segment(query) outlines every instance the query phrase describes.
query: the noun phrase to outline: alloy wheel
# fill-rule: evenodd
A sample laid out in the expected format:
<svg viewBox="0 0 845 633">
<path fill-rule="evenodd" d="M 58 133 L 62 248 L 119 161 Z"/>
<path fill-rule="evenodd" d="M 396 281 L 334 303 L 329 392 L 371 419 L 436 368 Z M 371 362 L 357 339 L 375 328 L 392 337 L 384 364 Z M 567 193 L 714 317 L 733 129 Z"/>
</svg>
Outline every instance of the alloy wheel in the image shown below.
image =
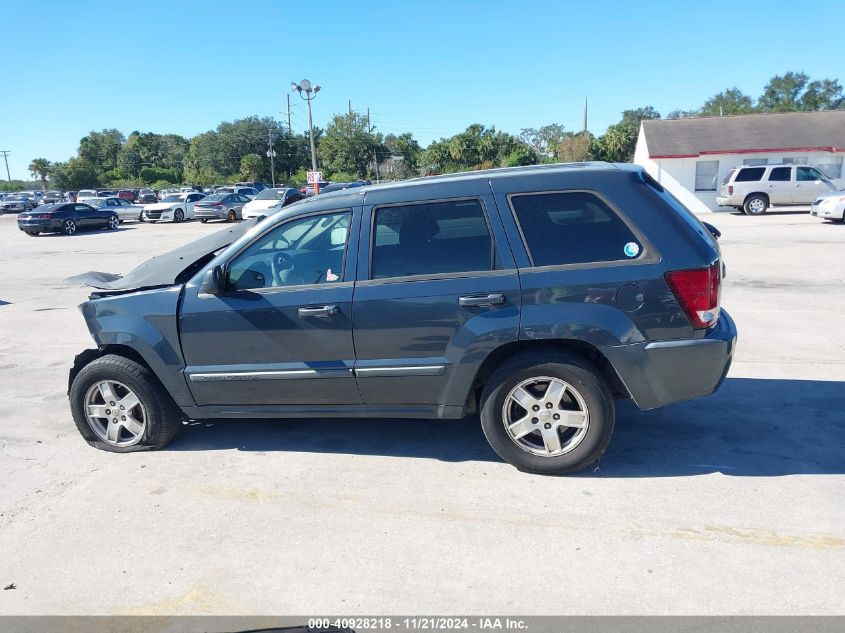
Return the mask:
<svg viewBox="0 0 845 633">
<path fill-rule="evenodd" d="M 63 225 L 63 230 L 65 234 L 69 235 L 73 235 L 77 229 L 75 221 L 71 219 L 66 219 Z"/>
<path fill-rule="evenodd" d="M 111 380 L 103 380 L 95 383 L 88 389 L 84 401 L 85 413 L 89 426 L 100 439 L 109 444 L 120 447 L 131 446 L 141 441 L 146 425 L 146 412 L 137 395 L 123 383 Z"/>
<path fill-rule="evenodd" d="M 535 455 L 552 457 L 568 453 L 576 448 L 583 440 L 589 429 L 589 410 L 583 397 L 572 385 L 554 377 L 541 376 L 527 379 L 514 386 L 508 394 L 503 405 L 502 418 L 508 436 L 519 448 Z"/>
</svg>

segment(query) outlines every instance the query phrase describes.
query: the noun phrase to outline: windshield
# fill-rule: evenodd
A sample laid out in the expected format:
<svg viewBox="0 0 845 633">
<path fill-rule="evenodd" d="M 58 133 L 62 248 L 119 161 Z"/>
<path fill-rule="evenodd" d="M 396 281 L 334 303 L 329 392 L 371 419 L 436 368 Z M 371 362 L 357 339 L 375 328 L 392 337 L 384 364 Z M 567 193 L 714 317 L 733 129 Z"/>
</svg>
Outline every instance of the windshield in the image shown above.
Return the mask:
<svg viewBox="0 0 845 633">
<path fill-rule="evenodd" d="M 19 195 L 11 195 L 5 198 L 8 201 L 22 201 L 26 199 L 25 196 Z"/>
<path fill-rule="evenodd" d="M 222 193 L 213 194 L 208 196 L 201 201 L 202 203 L 209 202 L 215 202 L 220 201 L 226 198 L 228 194 Z"/>
<path fill-rule="evenodd" d="M 93 190 L 80 190 L 78 193 L 78 197 L 96 197 L 97 193 Z"/>
<path fill-rule="evenodd" d="M 234 188 L 230 187 L 222 187 L 217 189 L 218 194 L 219 193 L 234 193 Z"/>
<path fill-rule="evenodd" d="M 184 196 L 183 195 L 173 194 L 174 195 L 169 195 L 165 197 L 162 201 L 163 202 L 180 202 L 184 200 Z"/>
<path fill-rule="evenodd" d="M 266 189 L 260 192 L 255 198 L 255 200 L 282 200 L 287 190 L 286 188 L 277 188 L 275 189 Z"/>
</svg>

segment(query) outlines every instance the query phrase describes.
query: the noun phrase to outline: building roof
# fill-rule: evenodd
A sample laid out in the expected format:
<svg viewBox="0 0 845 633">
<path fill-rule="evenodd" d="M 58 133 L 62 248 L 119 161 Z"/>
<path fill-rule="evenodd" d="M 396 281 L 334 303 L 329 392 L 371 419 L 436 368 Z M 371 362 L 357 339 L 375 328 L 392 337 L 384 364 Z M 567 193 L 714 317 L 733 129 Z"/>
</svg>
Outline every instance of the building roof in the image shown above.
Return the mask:
<svg viewBox="0 0 845 633">
<path fill-rule="evenodd" d="M 732 154 L 779 151 L 816 151 L 845 152 L 845 109 L 816 112 L 800 112 L 739 115 L 720 117 L 683 118 L 674 120 L 643 120 L 642 127 L 650 158 L 672 158 L 695 157 L 708 154 Z"/>
</svg>

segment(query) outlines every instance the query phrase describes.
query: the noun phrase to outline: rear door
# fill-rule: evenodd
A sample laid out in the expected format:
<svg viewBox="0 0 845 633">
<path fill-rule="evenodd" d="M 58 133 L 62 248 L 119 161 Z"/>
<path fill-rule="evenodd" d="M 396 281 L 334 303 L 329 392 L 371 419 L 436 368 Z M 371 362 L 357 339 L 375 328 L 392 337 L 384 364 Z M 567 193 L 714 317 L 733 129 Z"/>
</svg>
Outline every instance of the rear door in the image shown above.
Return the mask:
<svg viewBox="0 0 845 633">
<path fill-rule="evenodd" d="M 794 168 L 789 166 L 772 167 L 768 177 L 767 188 L 770 204 L 775 205 L 784 205 L 792 203 L 794 190 L 793 176 Z"/>
<path fill-rule="evenodd" d="M 478 368 L 492 349 L 518 338 L 520 298 L 519 279 L 486 181 L 475 181 L 456 191 L 455 185 L 441 189 L 433 187 L 403 189 L 404 200 L 392 198 L 389 191 L 371 191 L 366 194 L 359 249 L 358 270 L 353 310 L 354 339 L 356 352 L 355 375 L 365 405 L 418 405 L 426 412 L 439 405 L 438 415 L 448 417 L 461 411 Z M 413 196 L 415 192 L 428 195 L 421 201 Z"/>
</svg>

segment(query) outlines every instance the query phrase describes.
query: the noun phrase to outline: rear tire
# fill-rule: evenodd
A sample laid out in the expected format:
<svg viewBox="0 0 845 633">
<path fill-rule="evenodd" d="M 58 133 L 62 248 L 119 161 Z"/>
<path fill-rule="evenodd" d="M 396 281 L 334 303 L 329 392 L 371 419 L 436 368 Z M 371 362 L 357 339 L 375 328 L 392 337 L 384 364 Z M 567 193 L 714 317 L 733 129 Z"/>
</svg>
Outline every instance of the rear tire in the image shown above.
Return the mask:
<svg viewBox="0 0 845 633">
<path fill-rule="evenodd" d="M 230 209 L 227 215 L 227 217 L 226 221 L 231 223 L 232 222 L 233 222 L 238 218 L 234 209 Z"/>
<path fill-rule="evenodd" d="M 205 218 L 200 219 L 200 222 L 203 223 L 203 224 L 208 222 L 209 221 Z"/>
<path fill-rule="evenodd" d="M 494 451 L 504 460 L 522 471 L 538 474 L 559 475 L 584 469 L 597 461 L 605 452 L 612 435 L 615 417 L 615 406 L 610 390 L 600 373 L 582 358 L 565 352 L 548 352 L 523 353 L 506 361 L 493 373 L 482 391 L 480 416 L 483 432 Z M 512 396 L 521 393 L 536 396 L 536 410 L 529 404 L 527 408 L 520 407 Z M 561 397 L 547 396 L 553 384 L 563 389 Z M 520 428 L 529 432 L 519 439 Z"/>
<path fill-rule="evenodd" d="M 73 219 L 67 218 L 63 223 L 62 232 L 67 235 L 74 235 L 77 231 L 77 227 L 76 223 Z"/>
<path fill-rule="evenodd" d="M 749 215 L 756 216 L 762 215 L 766 213 L 769 206 L 769 200 L 765 195 L 759 194 L 751 194 L 745 201 L 743 208 L 744 212 Z"/>
<path fill-rule="evenodd" d="M 164 448 L 173 438 L 180 428 L 180 412 L 170 397 L 149 369 L 136 362 L 121 356 L 109 354 L 95 360 L 84 367 L 74 379 L 69 394 L 71 409 L 74 421 L 81 435 L 91 446 L 105 451 L 122 453 Z M 135 395 L 140 404 L 136 411 L 143 414 L 143 430 L 133 444 L 127 444 L 128 427 L 117 434 L 116 441 L 111 441 L 95 428 L 99 428 L 99 418 L 92 417 L 93 421 L 89 421 L 88 410 L 95 405 L 86 405 L 86 400 L 97 385 L 105 382 L 126 386 L 126 391 L 116 394 L 120 396 L 129 392 Z M 103 399 L 102 408 L 112 406 L 107 400 Z"/>
</svg>

